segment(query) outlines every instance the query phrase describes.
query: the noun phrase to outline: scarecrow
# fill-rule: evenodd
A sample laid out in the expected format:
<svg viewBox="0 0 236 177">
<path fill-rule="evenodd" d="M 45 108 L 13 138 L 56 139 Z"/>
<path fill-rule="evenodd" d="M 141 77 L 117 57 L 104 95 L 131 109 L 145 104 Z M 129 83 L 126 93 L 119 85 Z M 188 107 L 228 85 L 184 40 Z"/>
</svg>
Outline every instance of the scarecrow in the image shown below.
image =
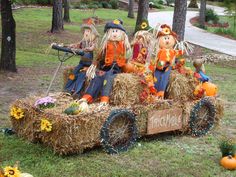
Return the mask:
<svg viewBox="0 0 236 177">
<path fill-rule="evenodd" d="M 94 70 L 88 70 L 87 74 L 91 76 L 91 75 L 95 76 L 90 82 L 88 87 L 85 92 L 84 96 L 79 100 L 80 106 L 81 111 L 87 110 L 89 102 L 90 104 L 94 99 L 98 97 L 99 93 L 101 96 L 101 103 L 99 107 L 107 106 L 109 102 L 109 97 L 112 90 L 113 81 L 117 74 L 121 73 L 121 69 L 125 66 L 127 60 L 126 55 L 130 53 L 130 45 L 126 31 L 123 26 L 123 22 L 117 19 L 107 23 L 104 30 L 105 34 L 103 38 L 100 46 L 101 46 L 96 63 L 95 64 L 99 70 L 97 70 L 95 75 L 93 74 Z M 94 66 L 89 67 L 94 69 Z"/>
<path fill-rule="evenodd" d="M 183 55 L 183 50 L 175 50 L 174 48 L 177 43 L 177 37 L 176 33 L 174 33 L 168 25 L 165 24 L 160 26 L 160 30 L 157 33 L 157 48 L 156 59 L 154 75 L 155 84 L 155 88 L 157 92 L 156 96 L 159 98 L 163 99 L 164 97 L 164 93 L 166 89 L 168 84 L 169 78 L 173 63 L 175 63 L 175 57 L 177 57 Z"/>
<path fill-rule="evenodd" d="M 83 31 L 83 38 L 80 42 L 75 44 L 71 44 L 69 47 L 73 49 L 81 49 L 84 51 L 84 55 L 81 58 L 79 63 L 75 68 L 72 73 L 69 74 L 69 77 L 67 82 L 65 86 L 65 91 L 69 92 L 71 94 L 75 95 L 79 95 L 81 90 L 82 89 L 86 79 L 86 71 L 88 67 L 92 64 L 93 58 L 93 52 L 95 49 L 97 45 L 99 34 L 96 29 L 92 20 L 93 19 L 89 19 L 86 23 L 81 26 L 81 30 Z"/>
<path fill-rule="evenodd" d="M 205 82 L 209 81 L 210 78 L 205 74 L 205 68 L 203 63 L 205 62 L 201 59 L 196 59 L 193 61 L 193 65 L 195 68 L 194 77 L 201 82 Z"/>
<path fill-rule="evenodd" d="M 151 28 L 147 20 L 143 20 L 139 26 L 138 29 L 139 30 L 135 33 L 133 41 L 131 45 L 133 48 L 133 55 L 131 60 L 131 64 L 133 64 L 134 68 L 134 72 L 139 74 L 143 74 L 144 73 L 146 68 L 145 69 L 146 60 L 148 55 L 150 43 L 152 39 L 152 35 L 149 31 Z"/>
<path fill-rule="evenodd" d="M 196 59 L 193 61 L 193 65 L 195 68 L 194 76 L 196 79 L 196 83 L 198 84 L 195 89 L 194 91 L 194 95 L 198 98 L 201 98 L 205 96 L 217 96 L 218 90 L 217 86 L 214 84 L 210 82 L 210 78 L 205 74 L 204 60 L 202 59 Z"/>
</svg>

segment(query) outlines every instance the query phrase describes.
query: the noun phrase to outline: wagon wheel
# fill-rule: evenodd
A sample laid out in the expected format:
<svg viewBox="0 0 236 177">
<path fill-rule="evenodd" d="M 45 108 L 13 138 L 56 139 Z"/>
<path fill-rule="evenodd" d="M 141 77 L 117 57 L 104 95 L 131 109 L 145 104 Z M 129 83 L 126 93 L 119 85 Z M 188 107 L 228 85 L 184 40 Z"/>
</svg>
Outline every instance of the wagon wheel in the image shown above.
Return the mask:
<svg viewBox="0 0 236 177">
<path fill-rule="evenodd" d="M 196 104 L 195 105 L 191 111 L 190 118 L 190 128 L 193 135 L 194 136 L 202 136 L 206 134 L 212 127 L 214 123 L 216 110 L 214 104 L 207 98 L 203 98 Z"/>
<path fill-rule="evenodd" d="M 123 151 L 127 151 L 136 142 L 137 136 L 137 128 L 135 122 L 135 115 L 129 111 L 128 110 L 124 110 L 120 109 L 122 110 L 115 110 L 111 112 L 111 113 L 103 125 L 102 129 L 101 130 L 101 141 L 102 145 L 106 151 L 110 154 L 116 154 Z"/>
</svg>

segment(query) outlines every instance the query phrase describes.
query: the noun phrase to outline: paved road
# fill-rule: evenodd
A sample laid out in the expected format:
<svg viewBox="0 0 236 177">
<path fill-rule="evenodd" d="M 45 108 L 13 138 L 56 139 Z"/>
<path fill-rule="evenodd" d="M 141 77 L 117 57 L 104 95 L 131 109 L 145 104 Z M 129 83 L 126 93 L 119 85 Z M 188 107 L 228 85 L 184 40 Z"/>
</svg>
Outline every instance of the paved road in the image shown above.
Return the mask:
<svg viewBox="0 0 236 177">
<path fill-rule="evenodd" d="M 188 10 L 186 19 L 185 36 L 185 40 L 197 45 L 217 51 L 224 53 L 229 55 L 236 56 L 236 40 L 232 40 L 218 35 L 213 34 L 201 29 L 194 26 L 190 23 L 190 19 L 198 15 L 198 11 L 189 11 Z M 169 11 L 166 11 L 162 12 L 155 12 L 149 13 L 149 20 L 150 26 L 155 27 L 157 23 L 166 24 L 172 25 L 173 16 L 173 12 Z M 219 15 L 223 15 L 224 13 L 224 8 L 212 6 L 207 6 L 214 9 Z"/>
</svg>

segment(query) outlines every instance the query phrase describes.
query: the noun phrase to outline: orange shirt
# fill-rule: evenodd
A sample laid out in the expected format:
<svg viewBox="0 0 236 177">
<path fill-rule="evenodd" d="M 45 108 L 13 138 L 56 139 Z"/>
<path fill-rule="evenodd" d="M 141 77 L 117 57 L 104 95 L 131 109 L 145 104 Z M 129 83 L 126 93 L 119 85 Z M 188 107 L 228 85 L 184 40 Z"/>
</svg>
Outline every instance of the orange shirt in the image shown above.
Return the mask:
<svg viewBox="0 0 236 177">
<path fill-rule="evenodd" d="M 156 68 L 160 70 L 162 70 L 167 67 L 172 65 L 174 59 L 178 56 L 183 55 L 183 51 L 182 50 L 166 49 L 160 49 L 157 56 L 157 63 Z"/>
<path fill-rule="evenodd" d="M 112 65 L 113 62 L 116 61 L 119 67 L 123 67 L 125 65 L 126 61 L 125 55 L 126 51 L 124 43 L 124 41 L 108 41 L 106 48 L 105 61 L 105 66 L 109 66 Z"/>
</svg>

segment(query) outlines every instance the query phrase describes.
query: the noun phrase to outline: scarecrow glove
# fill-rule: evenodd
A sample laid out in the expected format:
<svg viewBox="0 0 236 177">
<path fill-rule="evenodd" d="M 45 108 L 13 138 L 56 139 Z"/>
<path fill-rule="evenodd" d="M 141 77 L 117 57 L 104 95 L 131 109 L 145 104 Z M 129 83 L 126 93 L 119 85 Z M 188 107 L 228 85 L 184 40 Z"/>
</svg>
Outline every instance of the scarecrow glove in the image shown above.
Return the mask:
<svg viewBox="0 0 236 177">
<path fill-rule="evenodd" d="M 96 75 L 96 66 L 92 64 L 88 69 L 86 73 L 86 78 L 87 76 L 88 80 L 92 80 Z"/>
<path fill-rule="evenodd" d="M 87 102 L 86 101 L 82 101 L 84 102 L 81 102 L 79 108 L 79 112 L 88 112 L 89 111 L 89 107 Z"/>
</svg>

